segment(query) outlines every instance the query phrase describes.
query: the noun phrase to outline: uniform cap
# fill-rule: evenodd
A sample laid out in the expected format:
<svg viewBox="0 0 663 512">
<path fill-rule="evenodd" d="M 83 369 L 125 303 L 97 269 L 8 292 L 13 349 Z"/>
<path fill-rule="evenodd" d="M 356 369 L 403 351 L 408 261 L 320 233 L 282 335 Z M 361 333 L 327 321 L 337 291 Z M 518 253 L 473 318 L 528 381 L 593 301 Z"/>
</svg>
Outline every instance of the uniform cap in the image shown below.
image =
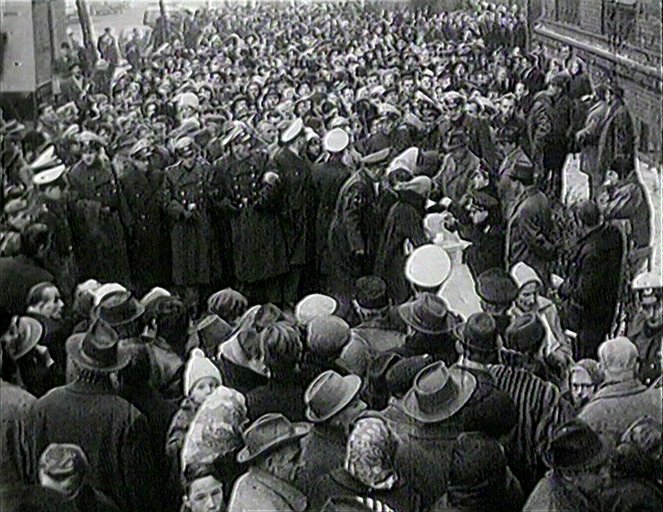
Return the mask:
<svg viewBox="0 0 663 512">
<path fill-rule="evenodd" d="M 65 170 L 65 164 L 57 165 L 57 166 L 47 170 L 45 170 L 34 175 L 33 180 L 33 184 L 36 186 L 43 186 L 54 182 L 62 176 Z"/>
<path fill-rule="evenodd" d="M 446 280 L 451 270 L 451 261 L 446 251 L 437 245 L 429 244 L 417 248 L 411 253 L 406 262 L 405 269 L 405 275 L 408 281 L 414 285 L 424 288 L 437 288 Z"/>
<path fill-rule="evenodd" d="M 349 137 L 347 133 L 341 128 L 334 128 L 327 133 L 324 138 L 323 145 L 325 150 L 331 153 L 338 153 L 346 149 L 349 143 Z"/>
<path fill-rule="evenodd" d="M 303 120 L 301 118 L 297 118 L 291 123 L 281 136 L 281 143 L 287 144 L 291 142 L 302 133 L 304 126 Z"/>
</svg>

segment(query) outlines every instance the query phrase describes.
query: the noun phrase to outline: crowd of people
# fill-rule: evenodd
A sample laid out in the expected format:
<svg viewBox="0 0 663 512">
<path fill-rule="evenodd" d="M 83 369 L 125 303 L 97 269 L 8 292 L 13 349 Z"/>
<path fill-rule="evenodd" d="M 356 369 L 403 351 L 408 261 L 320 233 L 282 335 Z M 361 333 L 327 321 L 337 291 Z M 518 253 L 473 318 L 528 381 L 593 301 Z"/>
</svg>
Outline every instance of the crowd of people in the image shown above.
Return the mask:
<svg viewBox="0 0 663 512">
<path fill-rule="evenodd" d="M 135 30 L 121 41 L 107 28 L 94 46 L 68 38 L 55 65 L 54 102 L 41 106 L 35 126 L 3 118 L 0 254 L 2 449 L 2 510 L 221 512 L 255 511 L 643 511 L 663 508 L 662 435 L 663 278 L 647 269 L 651 251 L 650 209 L 637 169 L 634 124 L 616 79 L 596 80 L 568 47 L 553 55 L 528 38 L 523 12 L 483 1 L 459 11 L 389 10 L 367 3 L 229 6 L 159 17 L 151 34 Z M 570 200 L 563 179 L 564 164 L 578 155 L 589 185 L 589 198 Z M 460 265 L 468 268 L 468 290 L 443 286 Z M 454 310 L 451 294 L 477 298 L 478 310 Z M 450 254 L 450 240 L 462 248 L 462 259 Z"/>
</svg>

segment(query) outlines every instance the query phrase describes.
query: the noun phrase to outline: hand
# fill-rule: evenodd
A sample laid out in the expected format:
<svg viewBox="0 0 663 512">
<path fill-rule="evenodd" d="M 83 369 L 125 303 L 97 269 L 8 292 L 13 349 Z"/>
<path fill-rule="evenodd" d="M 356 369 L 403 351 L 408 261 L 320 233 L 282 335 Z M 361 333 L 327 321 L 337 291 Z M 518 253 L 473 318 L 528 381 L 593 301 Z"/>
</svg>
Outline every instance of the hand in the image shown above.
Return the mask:
<svg viewBox="0 0 663 512">
<path fill-rule="evenodd" d="M 270 171 L 266 173 L 265 174 L 262 179 L 263 183 L 270 185 L 275 185 L 280 178 L 278 174 L 271 171 Z"/>
<path fill-rule="evenodd" d="M 366 256 L 365 255 L 365 250 L 363 249 L 358 249 L 353 252 L 353 255 L 358 258 Z"/>
<path fill-rule="evenodd" d="M 551 284 L 554 290 L 555 289 L 559 289 L 562 285 L 564 283 L 564 279 L 559 276 L 555 274 L 551 274 Z"/>
<path fill-rule="evenodd" d="M 111 212 L 111 208 L 108 206 L 102 206 L 100 209 L 101 212 L 104 213 L 109 213 Z"/>
</svg>

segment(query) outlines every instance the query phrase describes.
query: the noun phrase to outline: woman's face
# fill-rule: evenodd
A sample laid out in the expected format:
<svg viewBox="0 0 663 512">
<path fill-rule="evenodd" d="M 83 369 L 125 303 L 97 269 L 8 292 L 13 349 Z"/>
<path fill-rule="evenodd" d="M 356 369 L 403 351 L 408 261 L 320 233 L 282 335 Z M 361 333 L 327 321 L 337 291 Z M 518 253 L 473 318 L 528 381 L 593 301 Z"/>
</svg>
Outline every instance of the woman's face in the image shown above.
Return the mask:
<svg viewBox="0 0 663 512">
<path fill-rule="evenodd" d="M 522 287 L 516 299 L 516 305 L 524 311 L 529 312 L 534 310 L 536 306 L 538 297 L 538 289 L 539 285 L 535 282 L 531 282 Z"/>
<path fill-rule="evenodd" d="M 582 368 L 576 367 L 571 372 L 570 390 L 573 402 L 576 405 L 584 405 L 592 398 L 595 392 L 595 387 L 588 372 Z"/>
</svg>

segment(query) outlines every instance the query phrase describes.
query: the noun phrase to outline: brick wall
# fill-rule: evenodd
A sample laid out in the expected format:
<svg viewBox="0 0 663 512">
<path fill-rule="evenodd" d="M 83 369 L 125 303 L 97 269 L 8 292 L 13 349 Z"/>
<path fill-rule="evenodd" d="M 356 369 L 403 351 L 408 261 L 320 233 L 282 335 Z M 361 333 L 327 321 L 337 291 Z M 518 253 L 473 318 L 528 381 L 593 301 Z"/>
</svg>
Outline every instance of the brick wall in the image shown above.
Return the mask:
<svg viewBox="0 0 663 512">
<path fill-rule="evenodd" d="M 534 27 L 534 37 L 543 42 L 550 53 L 555 53 L 564 45 L 575 47 L 575 53 L 588 63 L 591 72 L 595 76 L 607 70 L 615 76 L 625 91 L 625 100 L 635 119 L 641 157 L 651 162 L 663 163 L 661 127 L 663 120 L 661 116 L 661 102 L 663 98 L 663 83 L 661 76 L 661 0 L 642 0 L 637 3 L 633 31 L 628 39 L 617 47 L 603 31 L 603 0 L 578 0 L 578 22 L 570 26 L 557 20 L 557 0 L 542 0 L 544 13 L 540 23 Z"/>
</svg>

